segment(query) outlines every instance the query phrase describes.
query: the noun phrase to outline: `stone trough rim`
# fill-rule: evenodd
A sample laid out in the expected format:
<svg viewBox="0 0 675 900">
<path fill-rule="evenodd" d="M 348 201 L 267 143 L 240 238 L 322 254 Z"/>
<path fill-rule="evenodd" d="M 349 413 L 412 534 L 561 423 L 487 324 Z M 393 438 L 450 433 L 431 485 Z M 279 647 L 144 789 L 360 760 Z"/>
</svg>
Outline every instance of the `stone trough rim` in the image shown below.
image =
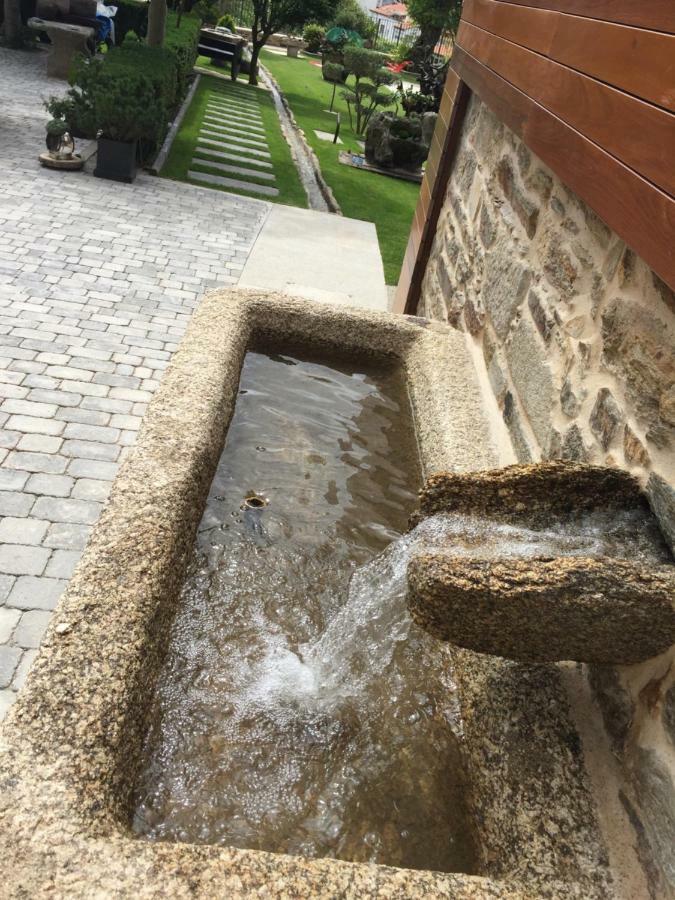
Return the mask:
<svg viewBox="0 0 675 900">
<path fill-rule="evenodd" d="M 162 631 L 192 540 L 233 408 L 243 358 L 253 339 L 283 335 L 319 350 L 325 346 L 398 361 L 405 367 L 416 410 L 425 410 L 425 426 L 418 435 L 424 469 L 432 471 L 475 451 L 474 438 L 439 423 L 439 413 L 460 394 L 439 370 L 449 370 L 458 353 L 468 353 L 465 338 L 449 327 L 391 314 L 318 304 L 272 292 L 227 290 L 208 295 L 201 303 L 150 404 L 136 444 L 119 471 L 108 502 L 70 582 L 56 608 L 31 672 L 0 730 L 0 850 L 5 860 L 4 887 L 12 896 L 249 897 L 262 891 L 273 896 L 443 896 L 471 900 L 478 895 L 511 900 L 531 894 L 518 883 L 477 876 L 414 870 L 328 859 L 311 859 L 210 845 L 154 843 L 133 839 L 127 822 L 134 761 L 145 731 L 144 695 L 161 658 Z M 569 896 L 569 886 L 548 875 L 549 896 Z M 477 406 L 481 394 L 477 382 L 461 384 L 461 404 L 468 390 Z M 483 420 L 484 440 L 488 441 L 489 425 Z"/>
</svg>

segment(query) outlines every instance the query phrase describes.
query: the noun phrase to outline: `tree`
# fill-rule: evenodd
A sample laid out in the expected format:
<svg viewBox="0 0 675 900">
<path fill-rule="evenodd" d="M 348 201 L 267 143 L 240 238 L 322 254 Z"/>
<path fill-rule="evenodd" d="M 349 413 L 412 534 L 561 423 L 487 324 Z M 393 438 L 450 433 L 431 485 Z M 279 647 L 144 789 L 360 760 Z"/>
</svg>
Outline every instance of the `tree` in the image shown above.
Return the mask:
<svg viewBox="0 0 675 900">
<path fill-rule="evenodd" d="M 15 48 L 20 48 L 23 43 L 23 37 L 22 33 L 23 29 L 19 0 L 4 0 L 4 38 L 7 46 Z"/>
<path fill-rule="evenodd" d="M 411 52 L 414 62 L 418 64 L 430 58 L 444 30 L 449 31 L 454 39 L 458 29 L 462 8 L 462 0 L 408 0 L 407 4 L 408 12 L 420 29 L 420 34 Z"/>
<path fill-rule="evenodd" d="M 251 36 L 252 50 L 250 68 L 249 83 L 255 86 L 258 82 L 258 62 L 260 51 L 271 35 L 280 30 L 288 31 L 301 28 L 309 22 L 323 23 L 332 15 L 333 7 L 331 0 L 252 0 L 253 11 L 254 15 Z"/>
<path fill-rule="evenodd" d="M 148 18 L 147 44 L 150 46 L 160 47 L 164 44 L 166 26 L 167 10 L 167 5 L 166 0 L 153 0 L 149 3 Z"/>
</svg>

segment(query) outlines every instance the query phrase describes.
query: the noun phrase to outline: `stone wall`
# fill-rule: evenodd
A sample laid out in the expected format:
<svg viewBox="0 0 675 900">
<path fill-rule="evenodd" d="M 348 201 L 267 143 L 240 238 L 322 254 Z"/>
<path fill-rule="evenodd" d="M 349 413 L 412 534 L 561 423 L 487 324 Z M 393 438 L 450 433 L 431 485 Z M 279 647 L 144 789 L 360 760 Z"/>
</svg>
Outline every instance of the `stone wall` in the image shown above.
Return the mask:
<svg viewBox="0 0 675 900">
<path fill-rule="evenodd" d="M 479 100 L 474 96 L 470 103 L 422 289 L 418 314 L 445 321 L 471 334 L 482 349 L 489 380 L 520 461 L 561 458 L 619 466 L 633 472 L 645 486 L 673 546 L 675 528 L 675 294 Z M 675 651 L 646 664 L 618 670 L 597 670 L 590 673 L 615 753 L 622 764 L 625 783 L 621 801 L 635 827 L 656 897 L 675 889 Z"/>
</svg>

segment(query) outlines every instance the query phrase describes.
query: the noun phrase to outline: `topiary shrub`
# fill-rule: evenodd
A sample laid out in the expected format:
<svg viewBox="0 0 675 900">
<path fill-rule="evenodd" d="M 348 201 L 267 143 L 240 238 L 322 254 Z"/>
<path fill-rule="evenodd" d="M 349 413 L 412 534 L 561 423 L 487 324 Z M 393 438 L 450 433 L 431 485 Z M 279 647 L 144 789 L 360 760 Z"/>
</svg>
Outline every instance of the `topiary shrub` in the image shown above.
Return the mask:
<svg viewBox="0 0 675 900">
<path fill-rule="evenodd" d="M 341 94 L 347 103 L 351 126 L 357 135 L 363 134 L 371 117 L 377 108 L 394 104 L 394 94 L 383 86 L 393 83 L 393 74 L 383 67 L 384 56 L 378 52 L 348 45 L 344 50 L 344 64 L 349 76 L 353 76 L 355 82 Z"/>
<path fill-rule="evenodd" d="M 321 26 L 314 23 L 310 23 L 305 28 L 303 32 L 303 39 L 307 44 L 307 51 L 311 53 L 318 53 L 320 50 L 324 41 L 326 30 Z"/>
</svg>

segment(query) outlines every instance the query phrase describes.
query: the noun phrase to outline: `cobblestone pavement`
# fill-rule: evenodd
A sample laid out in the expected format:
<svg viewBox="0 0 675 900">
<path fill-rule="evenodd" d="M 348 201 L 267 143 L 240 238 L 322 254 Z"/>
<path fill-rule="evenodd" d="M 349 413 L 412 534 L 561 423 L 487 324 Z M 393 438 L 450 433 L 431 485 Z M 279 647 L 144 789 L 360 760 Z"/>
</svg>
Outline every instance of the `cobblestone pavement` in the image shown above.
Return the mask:
<svg viewBox="0 0 675 900">
<path fill-rule="evenodd" d="M 105 501 L 118 466 L 133 442 L 142 416 L 201 293 L 236 281 L 269 209 L 266 203 L 141 175 L 133 186 L 121 185 L 93 178 L 90 174 L 50 172 L 39 168 L 35 157 L 43 148 L 47 115 L 41 103 L 50 94 L 64 92 L 65 83 L 46 79 L 45 54 L 0 51 L 0 719 L 22 684 L 51 614 Z"/>
</svg>

